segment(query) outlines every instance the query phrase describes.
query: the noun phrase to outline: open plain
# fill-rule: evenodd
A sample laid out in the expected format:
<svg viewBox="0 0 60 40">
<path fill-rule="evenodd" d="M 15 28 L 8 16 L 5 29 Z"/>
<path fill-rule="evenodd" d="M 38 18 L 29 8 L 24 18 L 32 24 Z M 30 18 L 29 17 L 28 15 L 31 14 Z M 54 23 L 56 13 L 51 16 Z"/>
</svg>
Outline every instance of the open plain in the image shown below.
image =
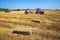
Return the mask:
<svg viewBox="0 0 60 40">
<path fill-rule="evenodd" d="M 37 14 L 33 13 L 29 14 L 31 13 L 27 14 L 24 14 L 24 11 L 13 11 L 5 13 L 4 11 L 0 11 L 0 40 L 60 40 L 60 11 L 56 10 L 46 10 L 45 9 L 44 14 L 40 15 L 42 14 Z M 18 33 L 14 33 L 12 32 L 16 30 L 19 31 L 20 31 L 24 32 L 21 34 L 22 33 L 17 34 Z M 26 34 L 22 34 L 25 32 L 31 33 L 27 35 Z M 39 21 L 39 23 L 37 22 L 31 21 L 34 20 Z M 33 12 L 35 12 L 34 10 Z"/>
</svg>

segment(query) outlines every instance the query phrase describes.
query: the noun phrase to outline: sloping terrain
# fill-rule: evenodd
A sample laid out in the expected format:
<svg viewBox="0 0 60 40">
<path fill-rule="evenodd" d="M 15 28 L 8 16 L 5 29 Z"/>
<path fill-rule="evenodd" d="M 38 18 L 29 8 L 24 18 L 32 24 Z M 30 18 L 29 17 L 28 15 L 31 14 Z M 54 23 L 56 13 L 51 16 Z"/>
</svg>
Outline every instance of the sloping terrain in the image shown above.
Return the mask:
<svg viewBox="0 0 60 40">
<path fill-rule="evenodd" d="M 41 15 L 42 14 L 34 14 L 36 13 L 28 14 L 24 14 L 24 11 L 15 11 L 17 12 L 13 11 L 8 13 L 0 12 L 0 40 L 60 40 L 60 11 L 45 11 L 45 14 Z M 23 33 L 26 32 L 30 33 L 30 35 L 26 35 L 22 34 L 21 35 L 21 30 Z M 13 33 L 13 31 L 17 31 L 20 32 L 19 34 L 15 33 Z M 34 20 L 36 21 L 31 21 Z M 37 21 L 39 22 L 36 22 Z"/>
</svg>

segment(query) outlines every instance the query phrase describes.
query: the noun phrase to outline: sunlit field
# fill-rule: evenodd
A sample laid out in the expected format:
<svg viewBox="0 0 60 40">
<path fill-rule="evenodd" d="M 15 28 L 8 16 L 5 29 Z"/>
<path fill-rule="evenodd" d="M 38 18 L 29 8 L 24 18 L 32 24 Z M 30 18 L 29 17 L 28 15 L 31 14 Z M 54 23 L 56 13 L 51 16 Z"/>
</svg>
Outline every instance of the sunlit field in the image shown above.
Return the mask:
<svg viewBox="0 0 60 40">
<path fill-rule="evenodd" d="M 42 14 L 28 13 L 30 14 L 24 14 L 24 11 L 12 11 L 8 12 L 0 11 L 0 40 L 60 40 L 60 11 L 55 11 L 57 10 L 53 11 L 55 10 L 46 10 L 45 9 L 44 14 L 40 15 Z M 29 34 L 31 35 L 25 35 L 21 34 L 13 33 L 14 30 L 23 31 L 23 30 L 31 33 Z M 40 22 L 41 23 L 31 21 L 33 20 L 36 20 Z M 24 30 L 21 29 L 22 27 L 23 29 Z M 34 10 L 33 12 L 35 12 Z"/>
</svg>

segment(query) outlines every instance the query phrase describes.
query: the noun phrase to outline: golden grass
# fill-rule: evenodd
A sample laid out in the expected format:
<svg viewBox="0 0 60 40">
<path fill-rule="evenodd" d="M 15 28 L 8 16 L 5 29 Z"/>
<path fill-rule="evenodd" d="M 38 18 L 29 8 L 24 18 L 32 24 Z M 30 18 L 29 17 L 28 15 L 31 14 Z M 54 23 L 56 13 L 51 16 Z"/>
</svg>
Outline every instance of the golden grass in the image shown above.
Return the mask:
<svg viewBox="0 0 60 40">
<path fill-rule="evenodd" d="M 45 14 L 42 15 L 33 13 L 31 14 L 24 14 L 24 11 L 12 11 L 8 13 L 2 12 L 0 12 L 0 40 L 60 40 L 60 11 L 45 11 Z M 32 34 L 34 35 L 30 35 L 26 36 L 28 35 L 14 34 L 12 33 L 14 28 L 17 26 L 15 25 L 22 25 L 26 27 L 27 26 L 29 26 L 33 28 L 35 27 L 38 29 L 36 30 L 31 30 L 33 31 Z M 40 22 L 41 23 L 36 23 L 31 21 L 34 19 L 35 20 L 39 20 Z"/>
</svg>

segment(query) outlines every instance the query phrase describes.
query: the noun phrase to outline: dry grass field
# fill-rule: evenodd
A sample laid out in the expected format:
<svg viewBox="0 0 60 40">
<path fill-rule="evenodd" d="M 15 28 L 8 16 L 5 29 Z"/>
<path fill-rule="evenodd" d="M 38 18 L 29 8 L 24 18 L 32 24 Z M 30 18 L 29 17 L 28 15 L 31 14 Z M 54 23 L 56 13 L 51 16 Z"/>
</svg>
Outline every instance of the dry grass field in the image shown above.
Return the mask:
<svg viewBox="0 0 60 40">
<path fill-rule="evenodd" d="M 60 40 L 60 11 L 52 11 L 48 10 L 50 11 L 45 11 L 45 13 L 41 15 L 42 14 L 34 14 L 36 13 L 28 14 L 24 14 L 24 11 L 12 11 L 8 13 L 6 13 L 2 11 L 0 11 L 0 40 Z M 13 33 L 14 30 L 23 31 L 31 32 L 30 33 L 30 35 L 26 35 Z M 36 20 L 40 21 L 40 23 L 34 22 L 32 22 L 32 20 Z"/>
</svg>

